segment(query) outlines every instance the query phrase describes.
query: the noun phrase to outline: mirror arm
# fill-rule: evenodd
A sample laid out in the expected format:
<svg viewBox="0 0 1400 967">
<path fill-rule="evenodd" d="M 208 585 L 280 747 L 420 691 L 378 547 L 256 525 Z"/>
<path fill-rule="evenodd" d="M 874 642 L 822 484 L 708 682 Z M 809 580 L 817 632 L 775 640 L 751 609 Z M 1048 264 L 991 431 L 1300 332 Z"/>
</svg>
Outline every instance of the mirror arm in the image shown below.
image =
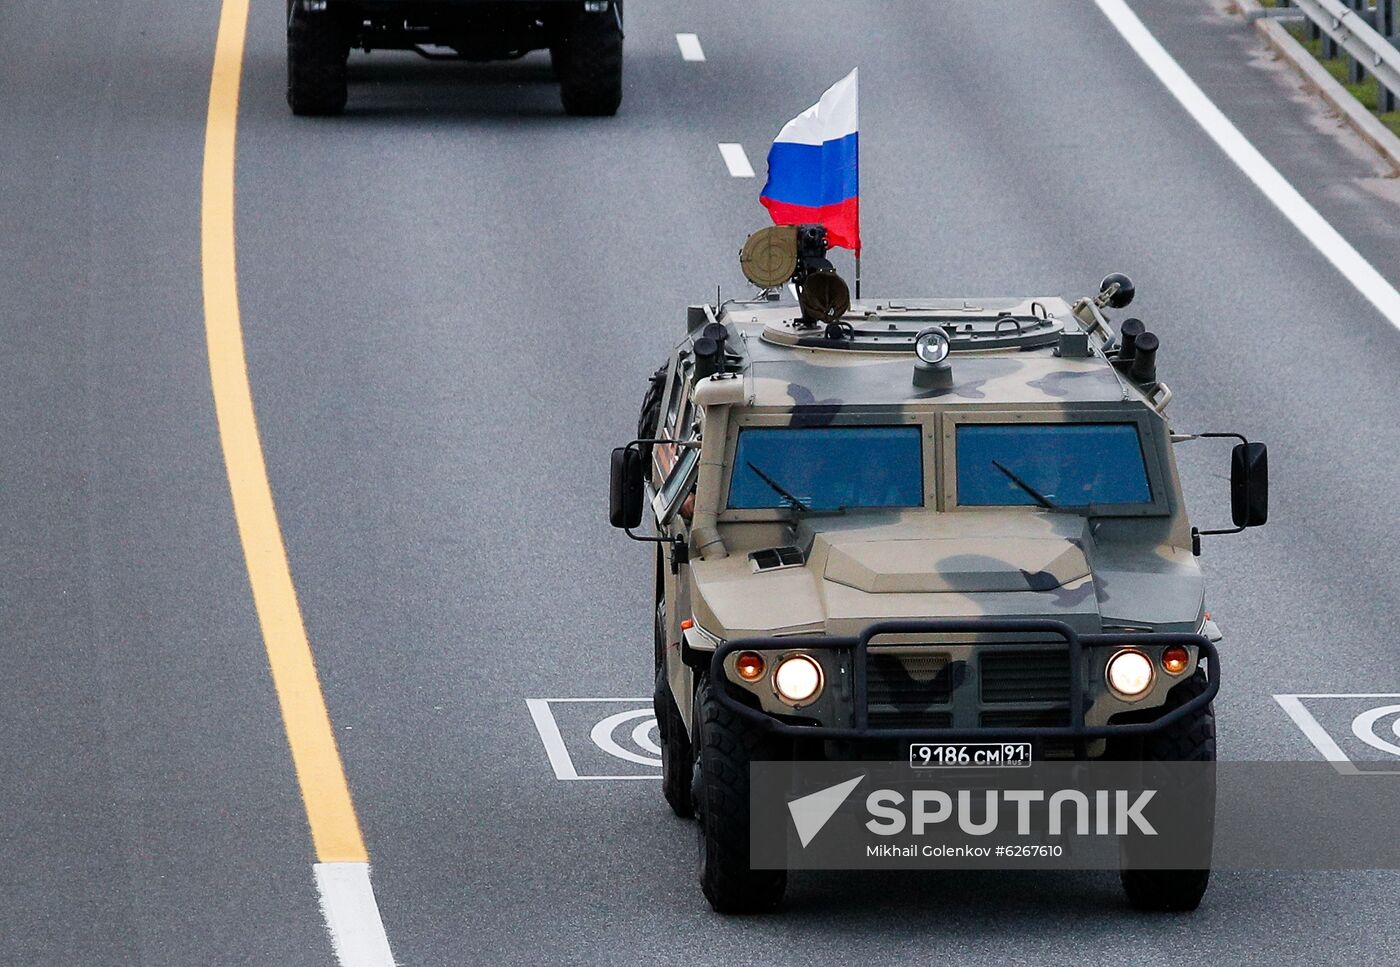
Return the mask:
<svg viewBox="0 0 1400 967">
<path fill-rule="evenodd" d="M 671 560 L 671 570 L 673 574 L 678 573 L 679 565 L 689 563 L 689 552 L 688 545 L 685 540 L 679 537 L 649 536 L 634 534 L 631 529 L 624 528 L 624 533 L 632 540 L 645 543 L 670 544 L 672 549 Z"/>
<path fill-rule="evenodd" d="M 1207 530 L 1193 529 L 1196 535 L 1203 536 L 1225 535 L 1236 534 L 1245 530 L 1246 528 L 1242 526 L 1237 526 L 1226 529 L 1209 529 Z"/>
<path fill-rule="evenodd" d="M 1249 440 L 1241 434 L 1232 432 L 1210 432 L 1204 433 L 1173 435 L 1172 443 L 1185 442 L 1198 439 L 1231 439 L 1236 440 L 1243 444 L 1249 444 Z M 1196 556 L 1200 556 L 1200 537 L 1239 534 L 1248 528 L 1242 526 L 1236 526 L 1231 528 L 1202 530 L 1192 527 L 1193 552 Z"/>
<path fill-rule="evenodd" d="M 624 528 L 624 533 L 631 539 L 638 542 L 655 543 L 668 543 L 676 541 L 676 538 L 660 536 L 648 536 L 635 534 L 630 528 Z"/>
<path fill-rule="evenodd" d="M 1199 439 L 1233 439 L 1245 444 L 1250 442 L 1246 437 L 1241 434 L 1232 432 L 1212 432 L 1204 433 L 1194 434 L 1192 438 Z"/>
</svg>

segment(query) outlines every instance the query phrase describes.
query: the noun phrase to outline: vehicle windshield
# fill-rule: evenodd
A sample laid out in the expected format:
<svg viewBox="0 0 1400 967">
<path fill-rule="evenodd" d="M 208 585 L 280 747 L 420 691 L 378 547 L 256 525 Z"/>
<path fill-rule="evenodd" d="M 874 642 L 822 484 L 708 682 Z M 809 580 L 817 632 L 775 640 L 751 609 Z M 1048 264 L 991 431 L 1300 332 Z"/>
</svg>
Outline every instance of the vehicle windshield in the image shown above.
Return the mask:
<svg viewBox="0 0 1400 967">
<path fill-rule="evenodd" d="M 748 428 L 739 432 L 728 502 L 730 509 L 790 508 L 807 511 L 826 511 L 842 509 L 922 506 L 923 500 L 923 472 L 920 428 L 916 426 L 876 427 Z"/>
<path fill-rule="evenodd" d="M 957 503 L 962 506 L 1029 506 L 1082 508 L 1091 505 L 1151 503 L 1152 497 L 1136 423 L 1100 424 L 1061 424 L 961 424 L 956 429 Z"/>
</svg>

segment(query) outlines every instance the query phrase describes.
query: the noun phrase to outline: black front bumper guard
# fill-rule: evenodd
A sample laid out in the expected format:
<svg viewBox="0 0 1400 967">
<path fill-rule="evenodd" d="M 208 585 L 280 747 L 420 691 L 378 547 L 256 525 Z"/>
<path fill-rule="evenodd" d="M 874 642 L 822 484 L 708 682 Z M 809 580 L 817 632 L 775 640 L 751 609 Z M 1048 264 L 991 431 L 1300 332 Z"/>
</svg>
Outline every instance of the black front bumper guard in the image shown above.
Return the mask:
<svg viewBox="0 0 1400 967">
<path fill-rule="evenodd" d="M 825 740 L 881 741 L 996 741 L 1066 739 L 1075 742 L 1077 756 L 1083 756 L 1083 742 L 1095 739 L 1144 735 L 1160 730 L 1202 709 L 1214 699 L 1220 687 L 1218 651 L 1210 641 L 1198 634 L 1170 633 L 1104 633 L 1080 635 L 1064 622 L 1045 619 L 941 618 L 880 621 L 870 624 L 856 637 L 822 636 L 793 636 L 736 639 L 722 643 L 713 654 L 709 671 L 717 700 L 735 715 L 785 737 Z M 1069 726 L 1012 726 L 887 728 L 869 726 L 867 655 L 871 640 L 880 635 L 992 634 L 1053 634 L 1065 640 L 1070 670 Z M 734 652 L 745 651 L 851 651 L 852 657 L 853 727 L 805 725 L 788 722 L 746 704 L 729 693 L 733 686 L 725 672 L 725 659 Z M 1197 649 L 1198 660 L 1207 659 L 1207 686 L 1203 693 L 1150 721 L 1088 726 L 1084 721 L 1086 687 L 1083 658 L 1087 649 L 1121 648 L 1176 645 Z M 1026 646 L 1027 641 L 978 641 L 967 643 L 977 648 Z"/>
</svg>

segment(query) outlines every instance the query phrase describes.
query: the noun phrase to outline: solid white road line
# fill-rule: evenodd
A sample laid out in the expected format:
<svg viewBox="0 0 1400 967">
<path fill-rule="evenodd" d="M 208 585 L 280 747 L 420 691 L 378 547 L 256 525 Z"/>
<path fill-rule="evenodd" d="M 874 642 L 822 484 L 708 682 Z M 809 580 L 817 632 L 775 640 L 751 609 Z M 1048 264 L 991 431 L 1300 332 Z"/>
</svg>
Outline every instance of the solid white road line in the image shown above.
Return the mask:
<svg viewBox="0 0 1400 967">
<path fill-rule="evenodd" d="M 343 967 L 396 967 L 371 885 L 368 864 L 361 862 L 329 862 L 314 864 L 314 872 L 322 911 L 338 963 Z"/>
<path fill-rule="evenodd" d="M 549 706 L 549 699 L 526 699 L 527 705 L 552 767 L 559 780 L 573 780 L 579 777 Z"/>
<path fill-rule="evenodd" d="M 1296 227 L 1395 328 L 1400 329 L 1400 292 L 1364 259 L 1240 132 L 1191 79 L 1135 15 L 1124 0 L 1095 0 L 1099 8 L 1154 74 L 1231 159 Z"/>
<path fill-rule="evenodd" d="M 1301 702 L 1301 697 L 1316 697 L 1290 694 L 1278 694 L 1273 696 L 1275 700 L 1319 751 L 1341 774 L 1356 774 L 1357 770 L 1349 758 Z"/>
<path fill-rule="evenodd" d="M 676 38 L 683 60 L 690 62 L 702 62 L 706 59 L 697 34 L 693 33 L 677 33 Z"/>
<path fill-rule="evenodd" d="M 754 178 L 755 174 L 742 145 L 737 143 L 720 143 L 718 147 L 731 176 L 737 178 Z"/>
</svg>

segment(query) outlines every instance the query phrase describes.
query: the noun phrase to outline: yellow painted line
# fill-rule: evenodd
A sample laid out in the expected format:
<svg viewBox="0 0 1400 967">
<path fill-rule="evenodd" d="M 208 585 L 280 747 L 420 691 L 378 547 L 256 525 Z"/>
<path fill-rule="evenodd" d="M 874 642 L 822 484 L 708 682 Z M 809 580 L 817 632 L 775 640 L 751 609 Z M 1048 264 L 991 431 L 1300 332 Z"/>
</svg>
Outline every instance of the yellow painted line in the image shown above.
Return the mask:
<svg viewBox="0 0 1400 967">
<path fill-rule="evenodd" d="M 367 862 L 367 856 L 298 603 L 260 443 L 245 356 L 237 288 L 235 248 L 235 152 L 238 102 L 250 0 L 224 0 L 217 38 L 209 100 L 202 185 L 202 254 L 205 321 L 213 398 L 235 514 L 256 609 L 317 857 L 320 862 Z"/>
</svg>

